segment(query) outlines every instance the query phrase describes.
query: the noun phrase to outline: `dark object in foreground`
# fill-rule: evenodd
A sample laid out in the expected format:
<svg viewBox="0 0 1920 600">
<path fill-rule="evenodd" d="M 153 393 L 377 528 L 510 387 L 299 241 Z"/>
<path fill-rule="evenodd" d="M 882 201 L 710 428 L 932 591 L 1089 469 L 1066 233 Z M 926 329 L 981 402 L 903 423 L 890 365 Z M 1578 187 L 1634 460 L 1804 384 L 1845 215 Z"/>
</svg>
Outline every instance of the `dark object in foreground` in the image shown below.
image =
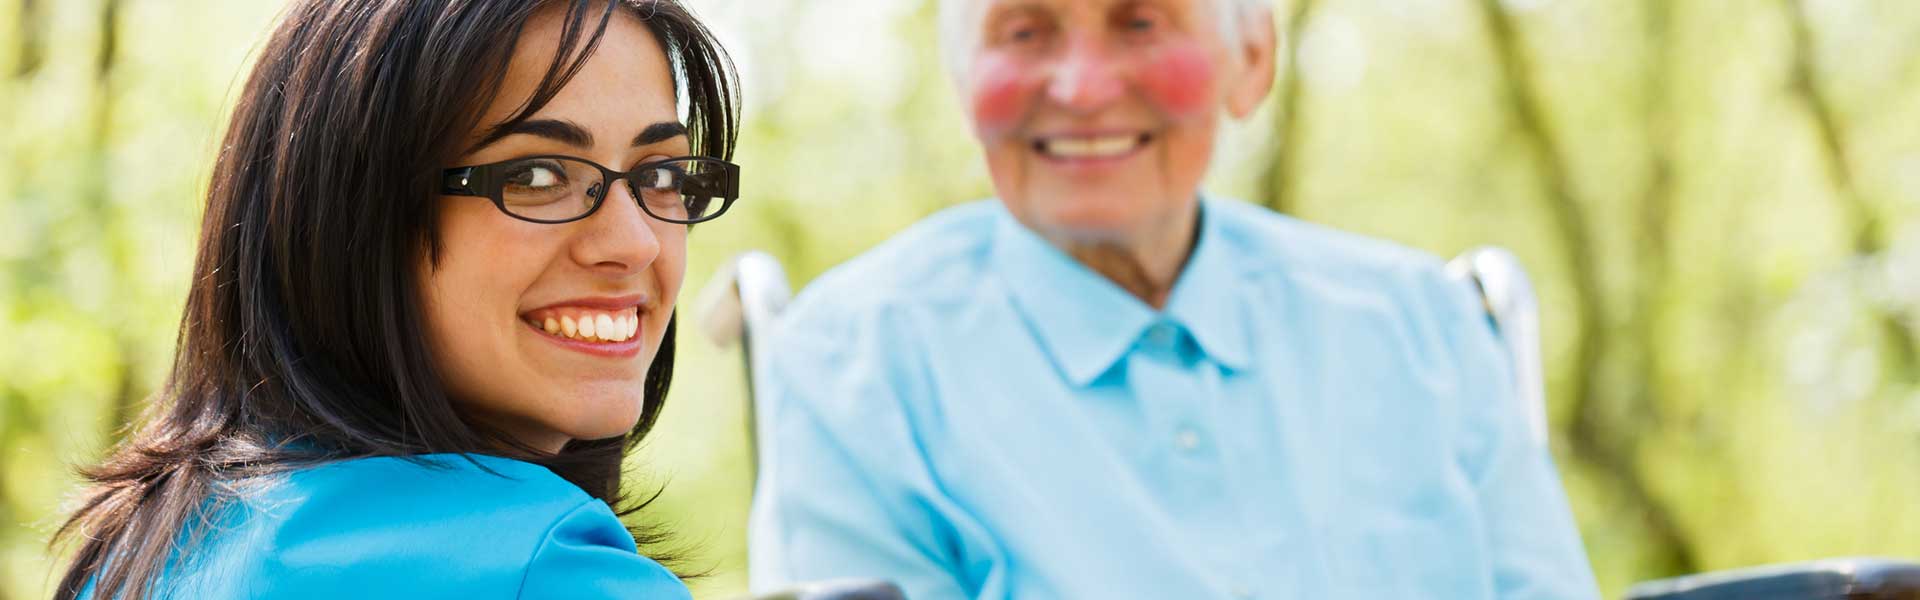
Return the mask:
<svg viewBox="0 0 1920 600">
<path fill-rule="evenodd" d="M 1625 600 L 1920 600 L 1920 564 L 1897 560 L 1873 558 L 1847 558 L 1721 571 L 1639 583 L 1628 590 Z"/>
<path fill-rule="evenodd" d="M 906 600 L 902 590 L 888 581 L 873 579 L 841 579 L 810 583 L 770 593 L 753 596 L 753 600 Z"/>
</svg>

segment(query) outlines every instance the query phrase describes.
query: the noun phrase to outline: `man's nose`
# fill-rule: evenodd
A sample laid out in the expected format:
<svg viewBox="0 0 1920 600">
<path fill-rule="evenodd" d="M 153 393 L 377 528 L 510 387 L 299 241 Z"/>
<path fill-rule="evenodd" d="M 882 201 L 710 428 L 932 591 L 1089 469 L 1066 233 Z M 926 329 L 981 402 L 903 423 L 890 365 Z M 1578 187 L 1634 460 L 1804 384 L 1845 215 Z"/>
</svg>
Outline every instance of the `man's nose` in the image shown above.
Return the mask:
<svg viewBox="0 0 1920 600">
<path fill-rule="evenodd" d="M 1055 67 L 1047 87 L 1047 95 L 1052 102 L 1072 110 L 1093 111 L 1111 104 L 1124 94 L 1125 86 L 1123 65 L 1109 48 L 1094 40 L 1076 40 L 1068 45 Z"/>
</svg>

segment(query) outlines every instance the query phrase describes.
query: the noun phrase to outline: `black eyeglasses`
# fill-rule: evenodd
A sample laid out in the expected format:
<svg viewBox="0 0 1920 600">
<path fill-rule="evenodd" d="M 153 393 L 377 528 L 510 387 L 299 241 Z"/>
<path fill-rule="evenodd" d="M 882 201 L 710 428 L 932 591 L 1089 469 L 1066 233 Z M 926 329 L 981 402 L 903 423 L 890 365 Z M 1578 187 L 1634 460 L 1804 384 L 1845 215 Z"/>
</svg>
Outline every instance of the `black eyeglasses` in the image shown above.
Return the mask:
<svg viewBox="0 0 1920 600">
<path fill-rule="evenodd" d="M 690 224 L 711 220 L 723 214 L 738 197 L 739 166 L 724 160 L 701 157 L 681 157 L 644 163 L 622 173 L 581 158 L 554 155 L 520 158 L 496 163 L 447 169 L 444 173 L 442 194 L 490 198 L 501 211 L 517 219 L 539 223 L 556 224 L 584 219 L 598 210 L 615 180 L 627 181 L 643 211 L 651 217 L 671 223 Z"/>
</svg>

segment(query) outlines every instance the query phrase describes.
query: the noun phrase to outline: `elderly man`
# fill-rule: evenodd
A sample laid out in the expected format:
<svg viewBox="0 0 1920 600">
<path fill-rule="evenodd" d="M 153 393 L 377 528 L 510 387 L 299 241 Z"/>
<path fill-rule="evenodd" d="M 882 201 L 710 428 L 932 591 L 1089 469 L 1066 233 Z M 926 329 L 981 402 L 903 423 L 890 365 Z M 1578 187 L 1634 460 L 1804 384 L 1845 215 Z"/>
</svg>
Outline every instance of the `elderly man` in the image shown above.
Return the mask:
<svg viewBox="0 0 1920 600">
<path fill-rule="evenodd" d="M 1507 368 L 1471 291 L 1448 281 L 1435 258 L 1198 193 L 1223 116 L 1246 118 L 1272 87 L 1275 39 L 1270 8 L 1260 0 L 946 0 L 942 13 L 951 61 L 999 199 L 947 210 L 817 280 L 795 303 L 773 343 L 759 487 L 751 532 L 751 573 L 757 588 L 839 577 L 882 577 L 898 582 L 914 600 L 977 598 L 1592 598 L 1596 589 L 1549 457 L 1526 433 Z"/>
</svg>

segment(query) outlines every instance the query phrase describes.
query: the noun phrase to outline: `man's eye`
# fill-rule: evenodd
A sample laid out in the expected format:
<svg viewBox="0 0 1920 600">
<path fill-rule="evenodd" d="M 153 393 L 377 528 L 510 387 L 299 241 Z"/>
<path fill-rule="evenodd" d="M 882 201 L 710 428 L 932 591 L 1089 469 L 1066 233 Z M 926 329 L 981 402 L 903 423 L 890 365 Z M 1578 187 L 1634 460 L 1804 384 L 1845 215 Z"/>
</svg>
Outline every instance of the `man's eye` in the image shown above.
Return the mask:
<svg viewBox="0 0 1920 600">
<path fill-rule="evenodd" d="M 1038 19 L 1028 17 L 1009 20 L 1000 26 L 998 38 L 1003 42 L 1021 44 L 1036 42 L 1042 39 L 1047 32 L 1045 24 Z"/>
<path fill-rule="evenodd" d="M 1124 14 L 1120 24 L 1123 29 L 1130 33 L 1150 33 L 1158 30 L 1163 27 L 1164 20 L 1161 14 L 1156 10 L 1148 8 L 1142 8 L 1129 11 Z"/>
</svg>

